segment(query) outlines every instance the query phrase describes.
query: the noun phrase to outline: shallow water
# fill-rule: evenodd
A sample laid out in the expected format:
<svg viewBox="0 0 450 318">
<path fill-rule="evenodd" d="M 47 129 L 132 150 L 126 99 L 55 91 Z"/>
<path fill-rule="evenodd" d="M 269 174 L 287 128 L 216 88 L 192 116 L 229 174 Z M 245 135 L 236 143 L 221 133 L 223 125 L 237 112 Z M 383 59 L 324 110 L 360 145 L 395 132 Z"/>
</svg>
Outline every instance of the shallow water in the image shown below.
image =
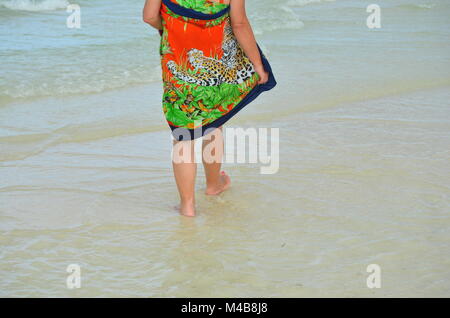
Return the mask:
<svg viewBox="0 0 450 318">
<path fill-rule="evenodd" d="M 273 175 L 259 175 L 259 165 L 243 164 L 224 164 L 233 179 L 233 187 L 219 198 L 204 197 L 203 172 L 200 168 L 197 189 L 198 217 L 192 218 L 180 217 L 174 209 L 177 197 L 167 156 L 170 150 L 165 133 L 157 132 L 115 137 L 82 143 L 63 143 L 22 161 L 2 164 L 2 261 L 0 265 L 3 295 L 98 296 L 225 296 L 292 296 L 447 296 L 450 281 L 448 235 L 449 172 L 450 115 L 435 105 L 437 101 L 450 98 L 448 89 L 357 103 L 325 111 L 310 113 L 277 122 L 260 123 L 261 127 L 282 127 L 280 134 L 280 171 Z M 82 267 L 82 288 L 74 291 L 65 288 L 66 266 L 73 262 Z M 383 273 L 382 288 L 374 291 L 366 287 L 366 267 L 373 263 L 380 265 Z"/>
<path fill-rule="evenodd" d="M 448 2 L 383 1 L 383 29 L 367 30 L 365 6 L 358 1 L 248 1 L 257 37 L 273 68 L 279 85 L 243 110 L 227 127 L 272 127 L 280 130 L 280 169 L 275 175 L 260 175 L 261 164 L 224 163 L 233 180 L 232 188 L 218 198 L 204 197 L 203 169 L 199 166 L 197 190 L 198 217 L 180 217 L 174 208 L 178 199 L 170 162 L 170 136 L 160 105 L 161 87 L 156 53 L 157 35 L 140 21 L 141 0 L 113 4 L 101 1 L 81 1 L 83 28 L 77 31 L 65 29 L 65 10 L 46 10 L 64 8 L 64 1 L 47 1 L 42 7 L 15 1 L 0 1 L 0 46 L 2 57 L 2 76 L 0 80 L 0 296 L 102 296 L 223 297 L 399 296 L 450 296 L 449 224 L 450 178 L 448 168 L 450 143 L 449 10 Z M 73 290 L 66 289 L 67 265 L 80 264 L 82 273 L 82 288 Z M 382 269 L 382 289 L 366 288 L 367 265 L 377 263 Z"/>
</svg>

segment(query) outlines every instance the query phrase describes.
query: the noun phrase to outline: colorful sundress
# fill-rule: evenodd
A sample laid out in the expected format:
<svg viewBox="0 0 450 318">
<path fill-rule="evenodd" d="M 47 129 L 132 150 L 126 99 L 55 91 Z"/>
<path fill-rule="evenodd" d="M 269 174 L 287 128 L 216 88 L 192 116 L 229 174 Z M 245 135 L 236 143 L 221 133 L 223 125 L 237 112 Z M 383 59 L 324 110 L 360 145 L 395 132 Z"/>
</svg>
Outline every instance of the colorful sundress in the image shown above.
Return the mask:
<svg viewBox="0 0 450 318">
<path fill-rule="evenodd" d="M 221 126 L 264 91 L 268 91 L 276 86 L 276 82 L 270 65 L 257 43 L 265 70 L 269 73 L 269 80 L 263 84 L 256 84 L 260 77 L 255 71 L 253 65 L 243 51 L 233 33 L 229 13 L 230 5 L 208 0 L 162 0 L 161 13 L 163 27 L 161 31 L 160 51 L 163 85 L 163 93 L 162 104 L 165 117 L 175 139 L 180 140 L 190 140 L 200 137 Z"/>
</svg>

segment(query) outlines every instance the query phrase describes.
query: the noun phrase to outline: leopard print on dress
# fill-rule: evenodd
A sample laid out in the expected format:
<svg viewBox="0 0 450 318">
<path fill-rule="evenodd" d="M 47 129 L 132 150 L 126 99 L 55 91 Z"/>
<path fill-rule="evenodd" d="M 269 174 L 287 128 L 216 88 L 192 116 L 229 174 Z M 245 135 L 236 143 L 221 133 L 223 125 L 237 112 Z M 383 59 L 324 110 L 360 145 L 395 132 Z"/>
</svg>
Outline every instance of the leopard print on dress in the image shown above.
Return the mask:
<svg viewBox="0 0 450 318">
<path fill-rule="evenodd" d="M 234 84 L 240 84 L 252 77 L 255 72 L 253 65 L 241 48 L 233 33 L 229 16 L 226 20 L 224 28 L 224 37 L 222 45 L 223 54 L 220 60 L 209 57 L 205 57 L 203 51 L 193 48 L 188 51 L 188 60 L 198 73 L 196 74 L 189 74 L 183 70 L 172 60 L 167 62 L 167 67 L 174 76 L 183 81 L 203 86 L 217 86 L 223 83 Z"/>
</svg>

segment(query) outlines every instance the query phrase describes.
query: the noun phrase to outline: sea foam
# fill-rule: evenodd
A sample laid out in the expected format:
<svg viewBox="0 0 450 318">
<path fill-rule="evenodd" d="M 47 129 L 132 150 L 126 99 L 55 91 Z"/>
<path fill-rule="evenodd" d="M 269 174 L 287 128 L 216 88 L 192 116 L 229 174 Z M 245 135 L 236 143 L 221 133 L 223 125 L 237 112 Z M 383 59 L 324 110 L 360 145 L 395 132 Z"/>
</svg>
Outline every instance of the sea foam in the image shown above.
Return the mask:
<svg viewBox="0 0 450 318">
<path fill-rule="evenodd" d="M 27 0 L 6 0 L 4 1 L 0 1 L 0 7 L 4 7 L 11 10 L 24 11 L 51 11 L 66 8 L 70 3 L 66 0 L 45 0 L 41 1 Z"/>
</svg>

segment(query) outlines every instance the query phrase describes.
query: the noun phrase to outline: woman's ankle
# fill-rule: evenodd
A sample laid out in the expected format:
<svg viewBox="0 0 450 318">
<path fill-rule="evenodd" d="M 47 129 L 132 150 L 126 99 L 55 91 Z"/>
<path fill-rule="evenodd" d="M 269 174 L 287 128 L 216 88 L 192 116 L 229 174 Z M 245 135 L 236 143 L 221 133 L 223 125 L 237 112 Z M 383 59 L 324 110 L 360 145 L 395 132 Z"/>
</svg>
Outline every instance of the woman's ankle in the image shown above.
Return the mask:
<svg viewBox="0 0 450 318">
<path fill-rule="evenodd" d="M 187 198 L 189 199 L 182 198 L 180 202 L 181 206 L 194 206 L 195 204 L 195 199 L 193 198 Z"/>
<path fill-rule="evenodd" d="M 180 203 L 180 212 L 182 215 L 189 216 L 191 217 L 196 215 L 195 204 L 195 200 L 193 199 L 182 199 Z"/>
</svg>

